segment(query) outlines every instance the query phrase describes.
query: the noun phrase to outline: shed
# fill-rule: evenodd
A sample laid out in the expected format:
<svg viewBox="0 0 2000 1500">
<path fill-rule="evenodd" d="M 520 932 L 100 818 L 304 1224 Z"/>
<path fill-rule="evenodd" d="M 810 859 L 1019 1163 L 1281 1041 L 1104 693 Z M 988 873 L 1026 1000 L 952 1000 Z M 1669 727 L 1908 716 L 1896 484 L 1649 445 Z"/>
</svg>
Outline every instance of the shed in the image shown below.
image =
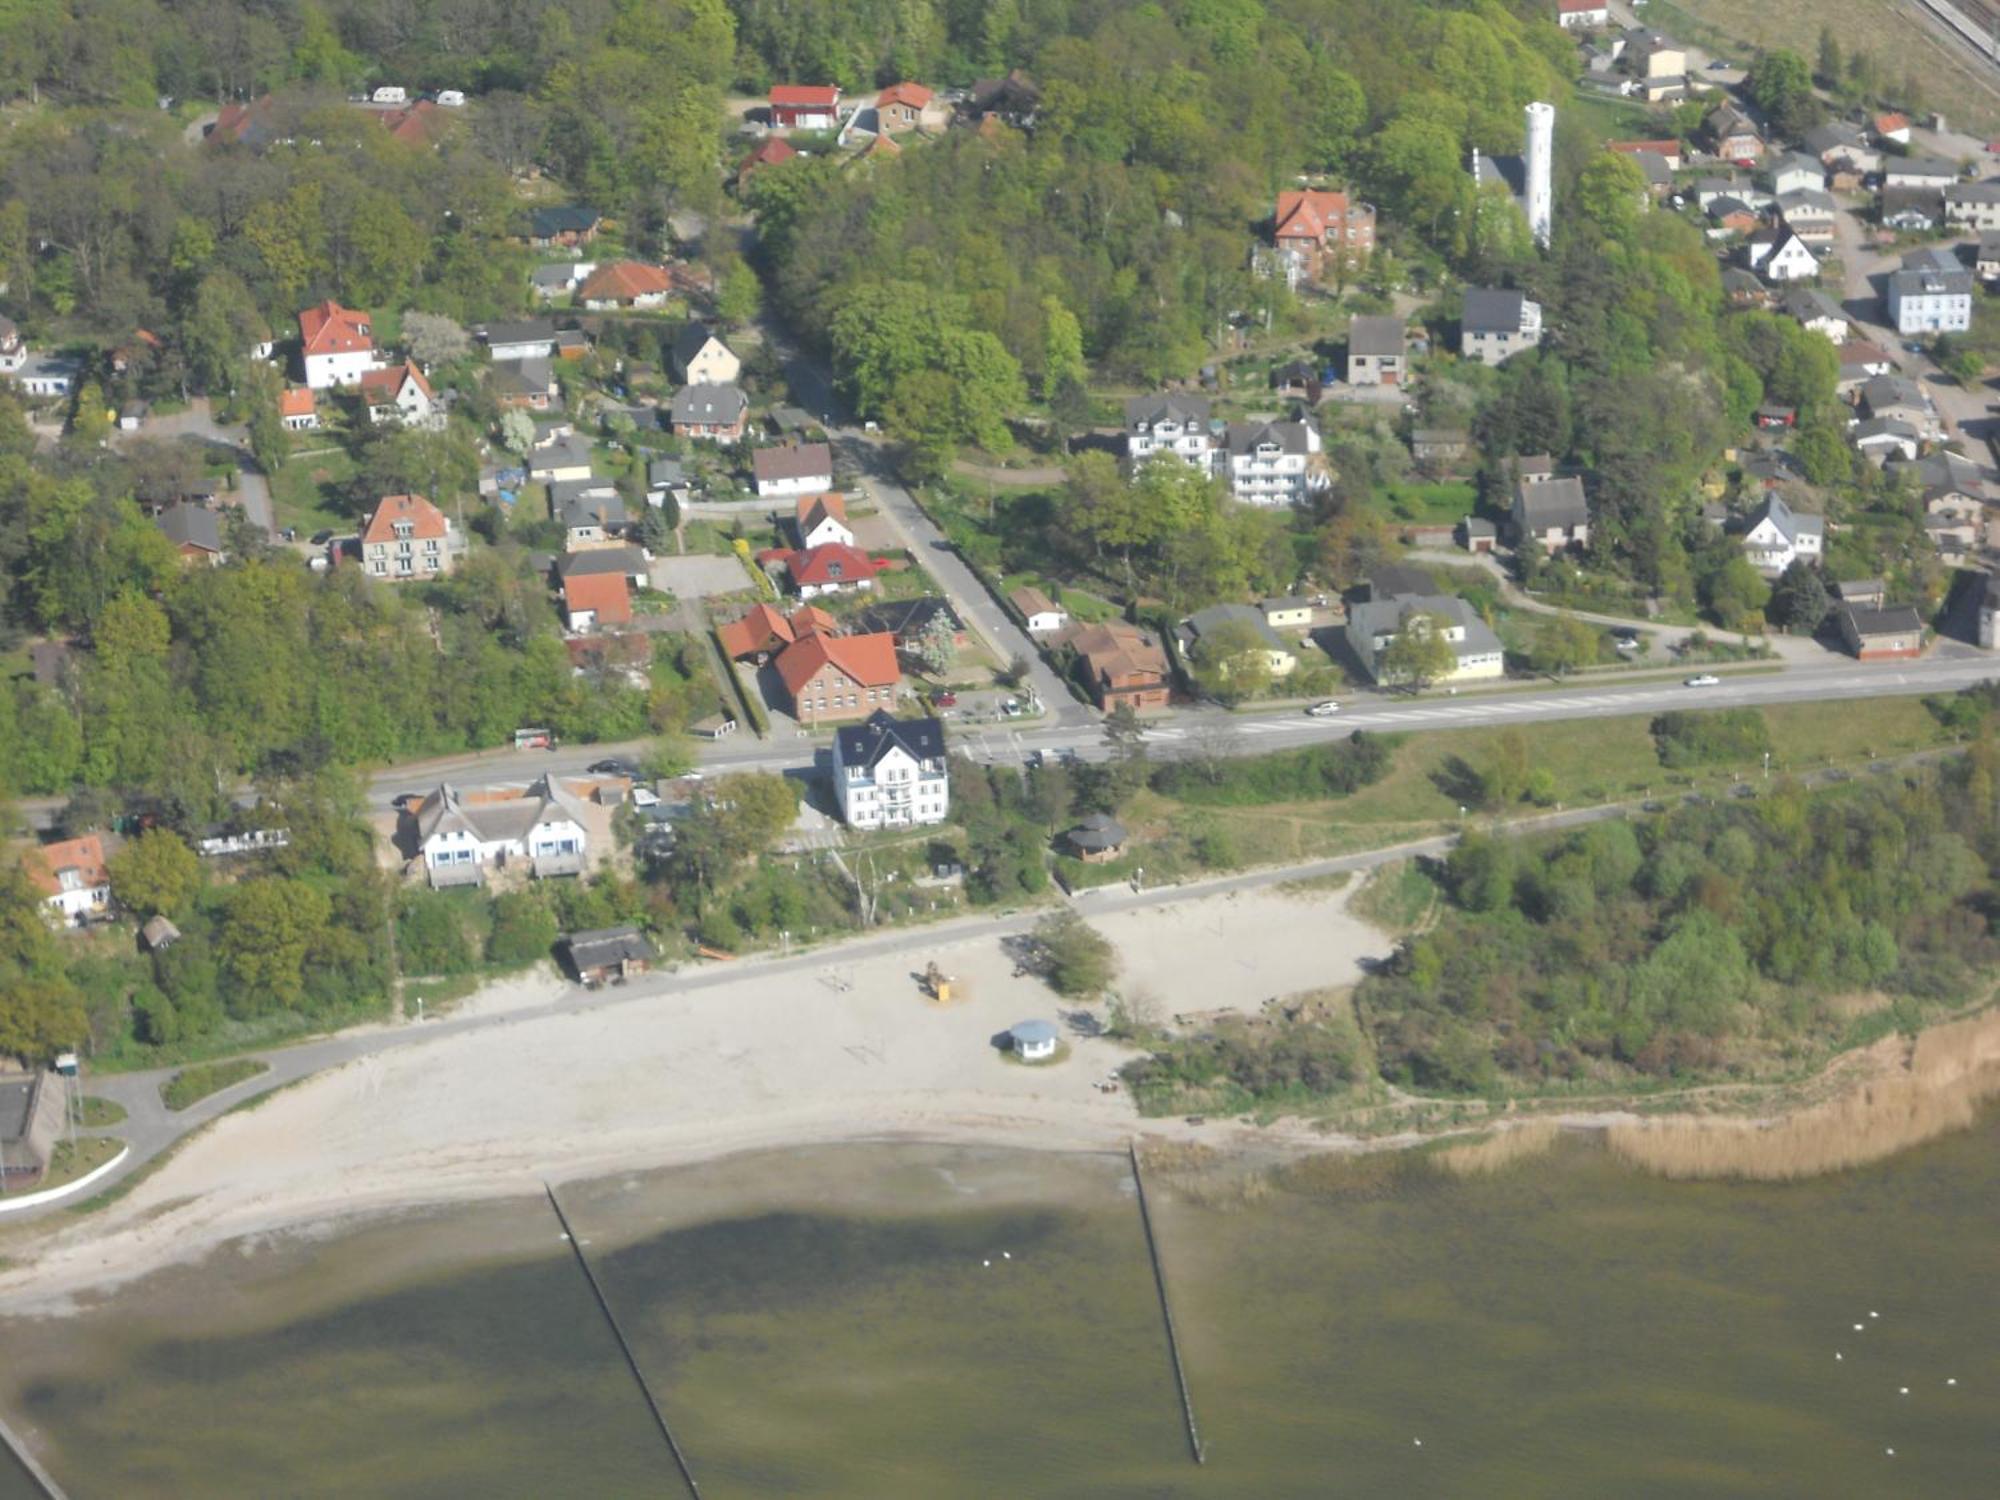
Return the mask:
<svg viewBox="0 0 2000 1500">
<path fill-rule="evenodd" d="M 161 951 L 180 939 L 181 934 L 176 926 L 166 916 L 155 914 L 141 928 L 141 936 L 148 950 L 155 952 Z"/>
<path fill-rule="evenodd" d="M 644 973 L 656 955 L 654 947 L 635 924 L 626 924 L 612 928 L 574 933 L 566 939 L 565 946 L 572 970 L 586 984 L 609 982 L 620 983 L 632 975 Z"/>
<path fill-rule="evenodd" d="M 1014 1024 L 1008 1031 L 1009 1042 L 1014 1053 L 1024 1061 L 1038 1061 L 1052 1058 L 1057 1050 L 1060 1034 L 1054 1023 L 1039 1019 L 1030 1019 Z"/>
<path fill-rule="evenodd" d="M 1122 854 L 1128 835 L 1122 824 L 1108 814 L 1092 812 L 1064 834 L 1064 840 L 1080 860 L 1086 863 L 1102 863 L 1116 859 Z"/>
</svg>

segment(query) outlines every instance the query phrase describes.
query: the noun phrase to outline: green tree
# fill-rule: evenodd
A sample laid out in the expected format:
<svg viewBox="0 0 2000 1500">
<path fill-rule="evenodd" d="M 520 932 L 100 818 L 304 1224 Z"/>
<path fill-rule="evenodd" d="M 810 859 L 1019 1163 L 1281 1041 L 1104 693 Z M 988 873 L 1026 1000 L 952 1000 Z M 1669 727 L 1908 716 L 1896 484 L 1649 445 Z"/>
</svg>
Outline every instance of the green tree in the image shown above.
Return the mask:
<svg viewBox="0 0 2000 1500">
<path fill-rule="evenodd" d="M 1564 614 L 1545 623 L 1537 634 L 1532 656 L 1536 669 L 1561 677 L 1594 663 L 1598 653 L 1599 631 L 1587 622 L 1573 615 Z"/>
<path fill-rule="evenodd" d="M 1383 682 L 1409 686 L 1419 691 L 1450 675 L 1457 665 L 1457 655 L 1448 633 L 1454 626 L 1450 618 L 1435 612 L 1406 609 L 1399 620 L 1396 633 L 1382 653 L 1378 665 L 1378 675 Z"/>
<path fill-rule="evenodd" d="M 762 309 L 763 288 L 755 272 L 744 260 L 736 259 L 731 262 L 719 278 L 716 299 L 716 315 L 725 326 L 740 327 L 755 321 Z"/>
<path fill-rule="evenodd" d="M 1629 241 L 1649 203 L 1645 178 L 1635 159 L 1628 153 L 1606 151 L 1593 158 L 1578 177 L 1575 195 L 1576 212 L 1608 239 L 1621 242 Z"/>
<path fill-rule="evenodd" d="M 1820 109 L 1813 91 L 1811 70 L 1796 53 L 1779 48 L 1758 58 L 1747 82 L 1751 99 L 1766 116 L 1779 134 L 1789 137 L 1800 136 L 1819 122 Z"/>
<path fill-rule="evenodd" d="M 1771 606 L 1772 615 L 1779 623 L 1796 630 L 1814 632 L 1825 619 L 1831 608 L 1831 599 L 1818 569 L 1802 559 L 1795 559 L 1781 575 L 1773 591 Z"/>
<path fill-rule="evenodd" d="M 928 675 L 939 679 L 950 672 L 956 660 L 955 630 L 951 619 L 942 612 L 932 615 L 919 633 L 913 645 L 911 654 Z"/>
<path fill-rule="evenodd" d="M 508 966 L 524 965 L 540 961 L 548 957 L 558 937 L 558 924 L 554 913 L 535 891 L 505 892 L 494 898 L 493 923 L 487 946 L 487 958 L 493 963 Z"/>
<path fill-rule="evenodd" d="M 274 475 L 281 473 L 290 457 L 290 439 L 279 410 L 279 398 L 283 383 L 275 370 L 261 362 L 253 362 L 247 366 L 243 383 L 245 404 L 248 411 L 248 431 L 251 453 L 265 474 Z"/>
<path fill-rule="evenodd" d="M 517 457 L 525 456 L 533 446 L 536 428 L 533 418 L 527 410 L 511 406 L 501 414 L 499 425 L 500 440 L 506 450 Z"/>
<path fill-rule="evenodd" d="M 1195 680 L 1206 694 L 1226 704 L 1234 704 L 1263 692 L 1272 681 L 1269 651 L 1261 633 L 1248 621 L 1228 620 L 1202 633 L 1189 654 Z"/>
<path fill-rule="evenodd" d="M 1816 76 L 1818 83 L 1831 90 L 1838 90 L 1845 81 L 1844 58 L 1832 25 L 1822 25 L 1818 38 Z"/>
<path fill-rule="evenodd" d="M 1089 373 L 1084 356 L 1081 324 L 1060 300 L 1052 295 L 1044 297 L 1042 305 L 1045 326 L 1041 378 L 1041 390 L 1045 400 L 1052 400 L 1066 383 L 1085 384 Z"/>
<path fill-rule="evenodd" d="M 113 893 L 122 905 L 142 917 L 160 913 L 171 915 L 182 912 L 200 885 L 201 873 L 197 856 L 178 835 L 164 828 L 151 828 L 130 840 L 107 861 Z"/>
<path fill-rule="evenodd" d="M 1110 942 L 1081 918 L 1073 909 L 1066 907 L 1040 920 L 1032 931 L 1041 971 L 1055 992 L 1067 998 L 1090 999 L 1102 993 L 1116 977 L 1120 966 L 1118 955 Z"/>
<path fill-rule="evenodd" d="M 295 1009 L 304 995 L 307 960 L 326 939 L 332 912 L 329 897 L 316 886 L 297 880 L 268 876 L 249 879 L 233 889 L 225 909 L 217 942 L 218 957 L 231 984 L 231 1010 L 241 1016 L 253 1016 L 277 1009 Z"/>
</svg>

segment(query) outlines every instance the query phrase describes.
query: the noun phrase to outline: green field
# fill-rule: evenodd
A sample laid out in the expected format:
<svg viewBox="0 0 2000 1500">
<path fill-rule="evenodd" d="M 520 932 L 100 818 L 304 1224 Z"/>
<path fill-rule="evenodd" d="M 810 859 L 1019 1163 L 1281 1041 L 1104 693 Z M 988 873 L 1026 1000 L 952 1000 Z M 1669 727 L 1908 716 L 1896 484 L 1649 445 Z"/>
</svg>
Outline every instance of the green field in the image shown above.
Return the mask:
<svg viewBox="0 0 2000 1500">
<path fill-rule="evenodd" d="M 1382 490 L 1382 499 L 1393 516 L 1402 521 L 1418 525 L 1454 525 L 1473 511 L 1477 498 L 1476 486 L 1466 481 L 1440 481 L 1427 483 L 1413 482 L 1390 484 Z"/>
<path fill-rule="evenodd" d="M 303 537 L 324 529 L 338 531 L 353 529 L 356 521 L 345 499 L 344 488 L 354 477 L 354 463 L 344 452 L 334 450 L 292 460 L 270 481 L 274 515 L 278 527 L 295 527 Z"/>
</svg>

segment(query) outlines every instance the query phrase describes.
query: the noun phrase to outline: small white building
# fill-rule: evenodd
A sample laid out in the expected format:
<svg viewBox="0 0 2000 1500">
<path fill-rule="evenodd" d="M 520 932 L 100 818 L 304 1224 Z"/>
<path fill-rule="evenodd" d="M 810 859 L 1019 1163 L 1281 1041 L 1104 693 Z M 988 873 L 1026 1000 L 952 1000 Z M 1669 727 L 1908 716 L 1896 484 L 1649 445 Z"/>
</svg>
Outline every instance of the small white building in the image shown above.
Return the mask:
<svg viewBox="0 0 2000 1500">
<path fill-rule="evenodd" d="M 81 368 L 81 361 L 69 356 L 41 354 L 27 354 L 11 375 L 23 394 L 32 398 L 57 398 L 71 395 Z"/>
<path fill-rule="evenodd" d="M 490 323 L 476 330 L 487 348 L 490 358 L 496 362 L 503 362 L 554 358 L 557 333 L 554 323 L 547 319 L 525 319 Z"/>
<path fill-rule="evenodd" d="M 370 97 L 372 103 L 385 105 L 390 104 L 399 105 L 407 102 L 407 90 L 401 86 L 382 86 L 375 89 Z"/>
<path fill-rule="evenodd" d="M 308 389 L 317 390 L 358 384 L 366 373 L 378 365 L 369 315 L 328 300 L 299 313 L 303 375 Z"/>
<path fill-rule="evenodd" d="M 801 549 L 809 552 L 816 548 L 829 545 L 855 546 L 855 538 L 846 514 L 843 497 L 837 493 L 829 493 L 800 497 L 795 503 L 795 528 Z"/>
<path fill-rule="evenodd" d="M 1217 435 L 1211 420 L 1211 406 L 1206 397 L 1171 394 L 1129 398 L 1125 404 L 1126 453 L 1134 470 L 1159 453 L 1170 454 L 1208 474 L 1216 467 Z"/>
<path fill-rule="evenodd" d="M 833 781 L 836 802 L 843 822 L 856 829 L 920 826 L 944 822 L 949 809 L 949 778 L 942 723 L 934 718 L 899 720 L 879 709 L 863 722 L 838 728 L 833 751 Z"/>
<path fill-rule="evenodd" d="M 1017 1023 L 1008 1030 L 1010 1049 L 1022 1060 L 1028 1062 L 1045 1061 L 1055 1056 L 1061 1035 L 1053 1023 L 1038 1018 Z"/>
<path fill-rule="evenodd" d="M 23 858 L 22 869 L 40 895 L 49 919 L 63 926 L 80 925 L 111 912 L 111 889 L 104 835 L 92 834 L 31 848 Z"/>
<path fill-rule="evenodd" d="M 681 329 L 672 346 L 670 362 L 675 379 L 684 384 L 733 385 L 741 376 L 741 360 L 713 331 L 700 322 L 690 322 Z"/>
<path fill-rule="evenodd" d="M 441 783 L 419 806 L 413 815 L 421 857 L 433 887 L 481 883 L 486 868 L 526 859 L 536 877 L 581 874 L 588 850 L 587 815 L 581 801 L 546 774 L 530 785 L 521 796 L 469 801 L 456 787 Z"/>
<path fill-rule="evenodd" d="M 1495 367 L 1525 349 L 1540 345 L 1543 329 L 1543 311 L 1540 305 L 1517 290 L 1470 288 L 1465 291 L 1461 325 L 1461 352 L 1464 358 Z"/>
<path fill-rule="evenodd" d="M 1782 227 L 1754 234 L 1746 243 L 1746 254 L 1750 268 L 1759 272 L 1767 282 L 1780 283 L 1814 279 L 1820 274 L 1820 263 L 1806 242 L 1794 231 Z"/>
<path fill-rule="evenodd" d="M 1887 276 L 1885 300 L 1890 324 L 1903 334 L 1958 332 L 1971 328 L 1973 276 L 1959 260 L 1953 248 L 1931 246 L 1905 254 L 1901 268 Z"/>
<path fill-rule="evenodd" d="M 1026 630 L 1033 637 L 1051 636 L 1065 628 L 1069 620 L 1068 612 L 1053 601 L 1039 588 L 1025 585 L 1014 590 L 1009 597 L 1023 618 Z"/>
<path fill-rule="evenodd" d="M 795 443 L 759 449 L 752 454 L 752 469 L 756 493 L 761 498 L 789 497 L 827 492 L 833 488 L 833 463 L 830 445 L 823 443 Z"/>
<path fill-rule="evenodd" d="M 1767 497 L 1752 514 L 1742 540 L 1745 557 L 1761 572 L 1776 576 L 1798 559 L 1815 560 L 1823 554 L 1824 518 L 1819 515 L 1793 511 L 1780 495 L 1772 494 Z"/>
<path fill-rule="evenodd" d="M 1606 0 L 1557 0 L 1556 8 L 1558 24 L 1564 29 L 1601 29 L 1610 26 L 1610 14 Z"/>
</svg>

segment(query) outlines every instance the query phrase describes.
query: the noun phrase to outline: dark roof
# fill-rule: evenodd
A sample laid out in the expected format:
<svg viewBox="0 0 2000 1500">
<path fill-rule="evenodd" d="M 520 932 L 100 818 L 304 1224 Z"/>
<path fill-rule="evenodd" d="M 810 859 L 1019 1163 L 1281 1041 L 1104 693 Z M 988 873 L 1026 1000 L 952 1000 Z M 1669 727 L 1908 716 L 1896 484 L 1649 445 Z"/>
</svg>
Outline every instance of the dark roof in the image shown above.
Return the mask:
<svg viewBox="0 0 2000 1500">
<path fill-rule="evenodd" d="M 1920 633 L 1923 627 L 1921 616 L 1912 605 L 1888 605 L 1878 608 L 1872 608 L 1843 603 L 1840 607 L 1854 634 L 1859 637 L 1887 634 Z"/>
<path fill-rule="evenodd" d="M 487 345 L 535 342 L 554 342 L 556 330 L 552 320 L 544 319 L 521 320 L 493 322 L 482 325 L 478 330 L 479 335 Z"/>
<path fill-rule="evenodd" d="M 739 387 L 732 384 L 693 384 L 685 387 L 675 394 L 670 413 L 675 424 L 729 424 L 739 419 L 747 409 L 747 399 Z"/>
<path fill-rule="evenodd" d="M 534 238 L 551 238 L 564 233 L 585 233 L 595 228 L 601 217 L 596 210 L 580 205 L 564 205 L 537 209 L 531 215 L 531 226 Z"/>
<path fill-rule="evenodd" d="M 753 475 L 759 483 L 810 479 L 833 474 L 833 463 L 830 445 L 823 443 L 791 443 L 756 449 L 752 455 Z"/>
<path fill-rule="evenodd" d="M 203 507 L 181 502 L 165 509 L 156 520 L 157 528 L 178 546 L 192 546 L 211 553 L 220 553 L 222 549 L 219 519 L 216 513 Z"/>
<path fill-rule="evenodd" d="M 682 460 L 674 458 L 658 458 L 650 461 L 647 470 L 647 478 L 649 486 L 673 488 L 682 486 L 687 482 L 685 468 Z"/>
<path fill-rule="evenodd" d="M 1128 835 L 1122 824 L 1108 814 L 1097 812 L 1088 815 L 1066 832 L 1065 838 L 1074 847 L 1096 850 L 1116 848 L 1125 843 Z"/>
<path fill-rule="evenodd" d="M 1465 332 L 1481 332 L 1514 333 L 1519 331 L 1522 315 L 1523 293 L 1517 290 L 1470 288 L 1464 293 L 1464 309 L 1460 324 Z"/>
<path fill-rule="evenodd" d="M 940 596 L 923 596 L 910 599 L 877 601 L 858 612 L 854 618 L 856 627 L 863 632 L 886 632 L 903 640 L 918 636 L 934 619 L 941 616 L 950 622 L 954 633 L 964 631 L 964 624 L 948 601 Z"/>
<path fill-rule="evenodd" d="M 692 321 L 684 325 L 676 336 L 671 349 L 672 363 L 677 374 L 684 375 L 688 361 L 697 355 L 712 338 L 721 343 L 720 336 L 702 322 Z"/>
<path fill-rule="evenodd" d="M 555 570 L 562 580 L 580 576 L 615 574 L 626 575 L 643 575 L 646 571 L 643 554 L 636 547 L 597 548 L 565 554 L 555 562 Z"/>
<path fill-rule="evenodd" d="M 1589 510 L 1581 479 L 1574 475 L 1521 484 L 1517 487 L 1518 511 L 1524 525 L 1533 531 L 1553 526 L 1573 526 L 1589 522 Z"/>
<path fill-rule="evenodd" d="M 1370 597 L 1377 599 L 1416 594 L 1430 594 L 1436 586 L 1433 578 L 1428 570 L 1416 566 L 1396 564 L 1382 564 L 1371 572 L 1367 584 Z"/>
<path fill-rule="evenodd" d="M 874 767 L 890 749 L 900 748 L 916 761 L 941 761 L 945 754 L 942 722 L 935 718 L 898 720 L 879 708 L 864 723 L 841 726 L 837 731 L 837 760 L 840 765 Z"/>
<path fill-rule="evenodd" d="M 1130 429 L 1143 425 L 1150 427 L 1162 421 L 1171 421 L 1184 425 L 1206 426 L 1210 419 L 1211 406 L 1208 397 L 1173 393 L 1161 393 L 1126 399 L 1124 410 L 1126 427 Z"/>
<path fill-rule="evenodd" d="M 1351 319 L 1348 335 L 1348 351 L 1351 356 L 1401 356 L 1406 349 L 1406 324 L 1403 318 L 1392 315 L 1356 315 Z"/>
<path fill-rule="evenodd" d="M 569 935 L 565 941 L 572 965 L 580 971 L 632 960 L 650 961 L 656 957 L 655 949 L 637 925 L 627 924 L 611 928 L 579 932 Z"/>
</svg>

